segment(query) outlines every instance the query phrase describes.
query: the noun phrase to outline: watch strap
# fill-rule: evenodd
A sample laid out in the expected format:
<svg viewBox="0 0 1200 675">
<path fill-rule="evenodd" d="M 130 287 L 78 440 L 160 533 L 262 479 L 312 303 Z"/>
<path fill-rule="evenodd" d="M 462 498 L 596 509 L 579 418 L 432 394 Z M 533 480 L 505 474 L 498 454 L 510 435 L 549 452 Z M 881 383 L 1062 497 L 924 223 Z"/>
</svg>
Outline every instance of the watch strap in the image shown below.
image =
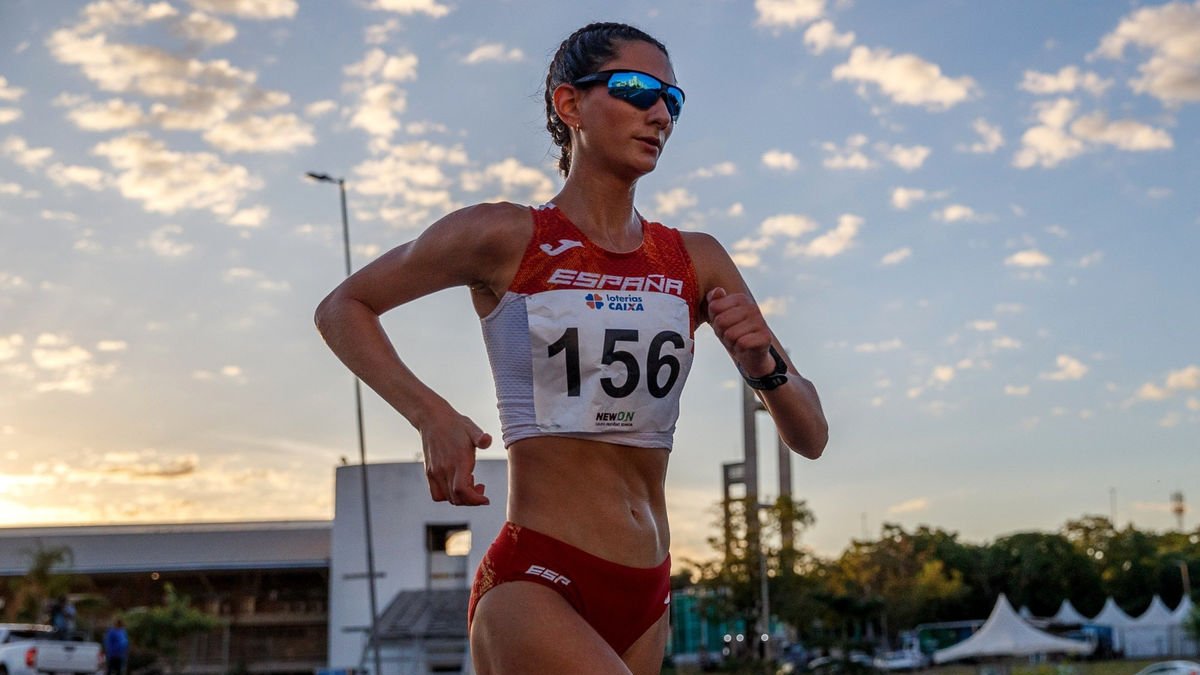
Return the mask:
<svg viewBox="0 0 1200 675">
<path fill-rule="evenodd" d="M 770 373 L 759 377 L 749 376 L 739 365 L 738 369 L 748 386 L 756 390 L 769 391 L 777 388 L 787 382 L 787 364 L 776 350 L 772 344 L 768 349 L 775 362 L 774 370 Z"/>
</svg>

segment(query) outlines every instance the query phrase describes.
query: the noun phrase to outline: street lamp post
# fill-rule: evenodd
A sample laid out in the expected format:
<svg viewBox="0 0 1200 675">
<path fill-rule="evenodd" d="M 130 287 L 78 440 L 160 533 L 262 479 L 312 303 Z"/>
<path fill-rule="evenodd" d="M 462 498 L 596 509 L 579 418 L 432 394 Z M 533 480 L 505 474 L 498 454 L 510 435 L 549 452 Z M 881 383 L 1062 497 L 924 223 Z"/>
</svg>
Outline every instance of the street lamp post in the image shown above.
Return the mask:
<svg viewBox="0 0 1200 675">
<path fill-rule="evenodd" d="M 369 645 L 373 651 L 375 675 L 382 675 L 380 650 L 377 640 L 377 622 L 378 618 L 376 586 L 376 574 L 374 561 L 371 513 L 369 497 L 368 467 L 366 457 L 361 386 L 359 378 L 355 376 L 354 387 L 358 445 L 361 469 L 360 473 L 361 479 L 365 534 L 366 557 L 370 612 Z M 319 182 L 336 183 L 339 189 L 344 250 L 345 272 L 348 278 L 352 272 L 345 183 L 344 178 L 334 178 L 326 174 L 311 172 L 306 172 L 307 177 Z"/>
</svg>

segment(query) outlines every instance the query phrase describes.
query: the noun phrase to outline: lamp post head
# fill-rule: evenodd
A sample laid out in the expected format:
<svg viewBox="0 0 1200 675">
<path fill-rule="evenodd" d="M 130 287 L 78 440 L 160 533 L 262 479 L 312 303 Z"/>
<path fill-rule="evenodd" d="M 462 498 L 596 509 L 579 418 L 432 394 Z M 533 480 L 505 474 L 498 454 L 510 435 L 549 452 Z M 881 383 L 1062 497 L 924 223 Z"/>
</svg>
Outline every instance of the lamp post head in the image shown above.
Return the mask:
<svg viewBox="0 0 1200 675">
<path fill-rule="evenodd" d="M 339 184 L 343 181 L 332 177 L 327 174 L 312 172 L 310 171 L 305 174 L 308 178 L 321 182 L 337 183 Z"/>
</svg>

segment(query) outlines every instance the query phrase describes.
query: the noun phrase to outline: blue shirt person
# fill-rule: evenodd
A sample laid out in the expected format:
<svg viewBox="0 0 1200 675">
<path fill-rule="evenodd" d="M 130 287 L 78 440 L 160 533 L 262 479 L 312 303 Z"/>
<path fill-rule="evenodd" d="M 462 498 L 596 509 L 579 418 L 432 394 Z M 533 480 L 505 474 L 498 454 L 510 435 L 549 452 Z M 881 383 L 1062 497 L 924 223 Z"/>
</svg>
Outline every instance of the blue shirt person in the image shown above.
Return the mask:
<svg viewBox="0 0 1200 675">
<path fill-rule="evenodd" d="M 122 675 L 125 667 L 129 648 L 129 640 L 122 618 L 116 618 L 113 625 L 106 632 L 103 643 L 107 665 L 107 675 Z"/>
</svg>

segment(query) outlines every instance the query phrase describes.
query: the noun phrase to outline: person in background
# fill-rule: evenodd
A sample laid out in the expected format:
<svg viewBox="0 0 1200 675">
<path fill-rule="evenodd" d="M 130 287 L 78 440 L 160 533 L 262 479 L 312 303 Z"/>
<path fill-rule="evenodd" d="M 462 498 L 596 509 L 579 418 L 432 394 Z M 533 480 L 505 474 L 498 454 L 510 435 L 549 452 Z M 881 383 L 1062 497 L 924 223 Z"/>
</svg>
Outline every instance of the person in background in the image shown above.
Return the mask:
<svg viewBox="0 0 1200 675">
<path fill-rule="evenodd" d="M 126 665 L 129 646 L 129 639 L 122 619 L 118 616 L 105 634 L 103 644 L 107 667 L 107 675 L 123 675 Z"/>
</svg>

